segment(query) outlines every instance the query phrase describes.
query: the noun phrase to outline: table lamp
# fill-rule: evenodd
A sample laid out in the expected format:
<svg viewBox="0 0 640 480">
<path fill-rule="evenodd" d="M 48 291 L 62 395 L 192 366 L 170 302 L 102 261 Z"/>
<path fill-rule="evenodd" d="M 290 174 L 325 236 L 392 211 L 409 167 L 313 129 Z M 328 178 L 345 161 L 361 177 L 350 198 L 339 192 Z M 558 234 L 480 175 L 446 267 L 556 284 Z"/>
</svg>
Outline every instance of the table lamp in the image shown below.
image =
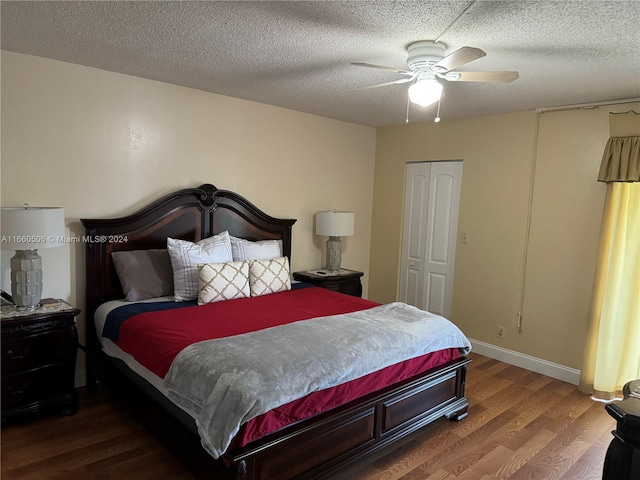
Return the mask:
<svg viewBox="0 0 640 480">
<path fill-rule="evenodd" d="M 326 268 L 330 271 L 339 271 L 341 262 L 341 236 L 350 236 L 354 234 L 354 219 L 355 215 L 353 212 L 341 211 L 318 211 L 316 215 L 315 234 L 329 237 L 326 244 Z"/>
<path fill-rule="evenodd" d="M 15 255 L 10 259 L 11 273 L 11 293 L 14 303 L 19 310 L 31 310 L 38 307 L 41 299 L 42 291 L 42 258 L 37 254 L 37 249 L 56 247 L 64 244 L 65 232 L 64 209 L 55 207 L 30 207 L 26 205 L 22 207 L 2 207 L 0 221 L 1 249 L 6 250 L 16 250 Z"/>
</svg>

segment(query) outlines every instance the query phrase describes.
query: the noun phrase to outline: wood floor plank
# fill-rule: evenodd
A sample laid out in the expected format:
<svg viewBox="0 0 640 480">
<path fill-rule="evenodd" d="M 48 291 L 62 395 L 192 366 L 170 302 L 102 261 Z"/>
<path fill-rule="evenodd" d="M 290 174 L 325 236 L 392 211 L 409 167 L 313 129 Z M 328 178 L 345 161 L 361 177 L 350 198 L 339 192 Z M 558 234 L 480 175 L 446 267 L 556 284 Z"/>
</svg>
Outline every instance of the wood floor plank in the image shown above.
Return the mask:
<svg viewBox="0 0 640 480">
<path fill-rule="evenodd" d="M 427 477 L 424 477 L 425 479 L 430 480 L 455 480 L 455 477 L 449 472 L 445 470 L 440 470 L 436 472 L 435 472 Z M 407 480 L 403 478 L 402 480 Z"/>
<path fill-rule="evenodd" d="M 510 365 L 510 366 L 493 375 L 496 378 L 505 379 L 510 381 L 513 383 L 531 383 L 524 380 L 530 376 L 538 377 L 538 375 L 530 371 L 516 366 Z"/>
<path fill-rule="evenodd" d="M 545 430 L 540 430 L 535 433 L 529 441 L 525 442 L 522 446 L 515 450 L 509 450 L 510 453 L 506 454 L 503 458 L 503 462 L 494 472 L 490 472 L 495 480 L 502 480 L 511 478 L 512 474 L 523 466 L 545 446 L 556 437 L 555 433 Z"/>
<path fill-rule="evenodd" d="M 603 405 L 578 392 L 576 386 L 472 353 L 467 376 L 466 391 L 470 403 L 469 416 L 459 423 L 442 419 L 408 436 L 397 444 L 378 452 L 335 475 L 331 480 L 600 480 L 606 452 L 616 423 L 606 412 Z M 122 405 L 99 388 L 95 393 L 80 388 L 80 410 L 71 417 L 51 417 L 2 428 L 0 478 L 9 480 L 193 480 L 192 476 Z"/>
<path fill-rule="evenodd" d="M 580 439 L 582 437 L 591 438 L 593 428 L 596 433 L 601 432 L 603 427 L 599 426 L 595 418 L 599 418 L 603 425 L 614 425 L 609 420 L 602 416 L 601 411 L 593 409 L 586 412 L 562 429 L 556 432 L 557 436 L 543 448 L 524 466 L 513 474 L 510 480 L 527 480 L 560 479 L 587 450 L 591 444 Z M 598 469 L 602 472 L 602 462 Z"/>
<path fill-rule="evenodd" d="M 499 392 L 483 400 L 485 401 L 473 399 L 483 403 L 473 404 L 473 408 L 469 411 L 475 414 L 470 416 L 469 421 L 462 422 L 458 429 L 459 434 L 463 436 L 471 432 L 477 428 L 487 423 L 505 412 L 510 411 L 514 405 L 518 404 L 527 398 L 530 393 L 521 385 L 516 385 L 503 392 Z M 476 412 L 478 406 L 483 408 L 480 412 Z"/>
<path fill-rule="evenodd" d="M 405 480 L 408 473 L 414 472 L 428 460 L 441 455 L 456 444 L 461 440 L 451 429 L 451 424 L 442 426 L 450 427 L 444 428 L 431 438 L 426 439 L 418 444 L 417 448 L 410 451 L 403 451 L 400 459 L 393 464 L 386 463 L 383 467 L 380 462 L 375 463 L 382 472 L 378 475 L 370 480 L 395 480 L 400 479 Z M 446 422 L 438 422 L 443 424 Z"/>
<path fill-rule="evenodd" d="M 423 463 L 414 470 L 415 474 L 411 478 L 419 479 L 439 469 L 444 469 L 452 472 L 459 471 L 461 468 L 454 466 L 463 462 L 472 461 L 476 456 L 475 447 L 484 440 L 491 438 L 498 431 L 512 420 L 516 415 L 510 412 L 506 412 L 498 418 L 495 418 L 443 449 L 425 459 Z"/>
<path fill-rule="evenodd" d="M 561 478 L 561 480 L 602 480 L 602 469 L 594 469 L 594 465 L 598 465 L 606 455 L 606 452 L 611 441 L 611 434 L 607 431 L 601 435 Z"/>
<path fill-rule="evenodd" d="M 532 372 L 531 373 L 530 378 L 530 382 L 526 384 L 526 388 L 535 391 L 539 390 L 544 387 L 549 383 L 554 380 L 550 377 L 546 376 Z M 562 386 L 558 388 L 558 394 L 563 396 L 567 394 L 562 392 Z M 524 378 L 525 382 L 529 378 Z M 562 384 L 565 385 L 570 385 L 568 384 Z"/>
<path fill-rule="evenodd" d="M 474 394 L 477 401 L 481 402 L 487 398 L 491 397 L 497 394 L 502 394 L 511 387 L 513 386 L 513 382 L 507 379 L 502 379 L 494 377 L 486 377 L 484 381 L 478 384 L 474 387 Z"/>
</svg>

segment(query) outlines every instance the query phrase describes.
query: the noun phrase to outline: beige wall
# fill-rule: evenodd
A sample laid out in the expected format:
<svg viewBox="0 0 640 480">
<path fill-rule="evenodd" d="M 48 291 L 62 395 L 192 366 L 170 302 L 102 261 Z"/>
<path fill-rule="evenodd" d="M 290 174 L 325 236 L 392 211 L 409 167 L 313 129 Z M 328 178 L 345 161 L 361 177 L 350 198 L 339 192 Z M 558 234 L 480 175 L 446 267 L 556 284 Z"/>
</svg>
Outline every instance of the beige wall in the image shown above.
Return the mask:
<svg viewBox="0 0 640 480">
<path fill-rule="evenodd" d="M 355 236 L 343 239 L 343 266 L 364 271 L 364 288 L 367 292 L 375 143 L 375 129 L 210 93 L 41 58 L 3 51 L 1 59 L 2 98 L 1 197 L 2 206 L 28 204 L 64 207 L 70 235 L 83 234 L 78 219 L 122 216 L 169 192 L 208 183 L 240 193 L 272 216 L 295 218 L 292 263 L 294 271 L 322 266 L 325 237 L 313 236 L 313 215 L 316 210 L 339 209 L 356 212 Z M 44 264 L 44 295 L 65 299 L 84 308 L 84 245 L 72 245 L 40 251 Z M 2 289 L 10 290 L 8 260 L 13 253 L 2 251 Z"/>
<path fill-rule="evenodd" d="M 609 135 L 608 111 L 626 111 L 639 105 L 632 104 L 588 110 L 557 111 L 540 114 L 529 112 L 384 128 L 378 129 L 374 189 L 369 297 L 380 302 L 394 301 L 398 294 L 404 183 L 406 162 L 463 159 L 463 177 L 458 233 L 469 232 L 469 244 L 460 244 L 458 235 L 452 320 L 471 338 L 580 370 L 605 188 L 596 178 L 603 149 Z M 531 208 L 531 221 L 525 276 L 524 263 L 531 177 L 534 181 Z M 506 326 L 506 339 L 496 337 L 497 325 Z M 520 310 L 523 314 L 523 331 L 518 333 L 517 316 Z"/>
</svg>

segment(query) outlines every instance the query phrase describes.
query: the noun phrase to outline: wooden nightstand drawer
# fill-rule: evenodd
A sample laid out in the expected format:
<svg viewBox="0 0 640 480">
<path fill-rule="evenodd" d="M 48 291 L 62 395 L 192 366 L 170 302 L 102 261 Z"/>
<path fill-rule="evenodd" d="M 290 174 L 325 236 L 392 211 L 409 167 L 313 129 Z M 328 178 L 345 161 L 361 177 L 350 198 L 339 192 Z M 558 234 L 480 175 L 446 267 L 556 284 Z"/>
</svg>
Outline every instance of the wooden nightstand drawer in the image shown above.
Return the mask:
<svg viewBox="0 0 640 480">
<path fill-rule="evenodd" d="M 30 371 L 12 375 L 3 376 L 2 381 L 2 409 L 9 409 L 32 403 L 39 400 L 44 396 L 52 396 L 61 395 L 69 391 L 68 381 L 65 380 L 66 364 L 60 363 Z"/>
<path fill-rule="evenodd" d="M 341 269 L 336 272 L 330 272 L 326 270 L 321 270 L 297 272 L 293 272 L 293 278 L 299 281 L 309 283 L 330 290 L 358 297 L 362 297 L 362 288 L 361 279 L 363 272 L 345 269 Z"/>
<path fill-rule="evenodd" d="M 18 310 L 14 307 L 4 306 L 0 309 L 1 343 L 0 357 L 2 376 L 2 425 L 29 415 L 54 412 L 64 415 L 74 414 L 77 409 L 77 393 L 74 387 L 77 352 L 77 330 L 75 324 L 75 318 L 81 311 L 60 300 L 59 304 L 48 307 L 42 307 L 29 311 Z"/>
<path fill-rule="evenodd" d="M 330 278 L 326 281 L 321 284 L 322 287 L 330 290 L 339 292 L 354 296 L 360 297 L 362 293 L 362 289 L 361 282 L 359 277 L 352 277 L 350 278 L 341 279 L 335 278 Z"/>
<path fill-rule="evenodd" d="M 67 344 L 69 336 L 66 331 L 54 331 L 33 335 L 7 340 L 2 343 L 2 374 L 4 375 L 33 369 L 41 366 L 64 361 L 68 354 L 69 349 Z"/>
</svg>

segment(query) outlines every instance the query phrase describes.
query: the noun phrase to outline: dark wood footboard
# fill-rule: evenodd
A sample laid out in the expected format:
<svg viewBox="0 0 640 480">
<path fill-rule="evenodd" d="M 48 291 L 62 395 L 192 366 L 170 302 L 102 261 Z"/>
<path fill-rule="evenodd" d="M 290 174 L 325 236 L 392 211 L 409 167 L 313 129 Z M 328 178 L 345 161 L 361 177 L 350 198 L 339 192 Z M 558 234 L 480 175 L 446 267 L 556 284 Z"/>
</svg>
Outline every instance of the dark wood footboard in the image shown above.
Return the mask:
<svg viewBox="0 0 640 480">
<path fill-rule="evenodd" d="M 230 477 L 236 480 L 285 480 L 294 479 L 305 480 L 330 478 L 331 474 L 341 470 L 358 460 L 402 438 L 425 425 L 443 417 L 457 420 L 466 417 L 468 402 L 464 395 L 466 364 L 471 361 L 464 357 L 431 371 L 349 405 L 286 429 L 280 434 L 242 452 L 228 454 L 227 458 L 234 467 Z"/>
<path fill-rule="evenodd" d="M 403 438 L 421 427 L 444 417 L 454 420 L 465 418 L 469 403 L 464 395 L 466 366 L 472 360 L 463 357 L 338 408 L 290 426 L 237 450 L 230 450 L 223 459 L 214 460 L 201 446 L 197 433 L 185 421 L 172 415 L 152 394 L 153 387 L 146 388 L 113 359 L 100 355 L 91 364 L 101 368 L 93 373 L 106 388 L 127 405 L 136 415 L 191 472 L 196 478 L 204 480 L 313 480 L 326 479 L 357 461 Z"/>
</svg>

